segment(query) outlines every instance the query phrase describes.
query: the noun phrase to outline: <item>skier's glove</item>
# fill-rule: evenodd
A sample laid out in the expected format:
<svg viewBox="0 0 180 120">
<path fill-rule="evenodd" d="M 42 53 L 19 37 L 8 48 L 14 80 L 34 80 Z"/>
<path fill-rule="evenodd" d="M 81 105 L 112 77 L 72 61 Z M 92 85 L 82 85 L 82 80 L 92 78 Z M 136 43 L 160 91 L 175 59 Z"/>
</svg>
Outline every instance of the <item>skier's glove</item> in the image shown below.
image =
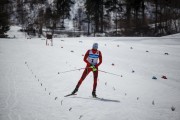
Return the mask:
<svg viewBox="0 0 180 120">
<path fill-rule="evenodd" d="M 97 69 L 93 64 L 92 66 L 91 64 L 90 69 L 91 67 L 93 72 L 97 71 Z"/>
</svg>

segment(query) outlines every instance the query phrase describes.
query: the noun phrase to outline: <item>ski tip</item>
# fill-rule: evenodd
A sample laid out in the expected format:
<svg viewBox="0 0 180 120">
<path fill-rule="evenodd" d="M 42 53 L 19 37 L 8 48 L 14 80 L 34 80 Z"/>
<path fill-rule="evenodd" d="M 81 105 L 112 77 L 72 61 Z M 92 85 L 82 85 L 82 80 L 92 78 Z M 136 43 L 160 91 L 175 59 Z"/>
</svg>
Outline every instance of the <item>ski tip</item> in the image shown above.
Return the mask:
<svg viewBox="0 0 180 120">
<path fill-rule="evenodd" d="M 76 94 L 67 94 L 69 95 L 65 95 L 64 97 L 73 96 L 74 95 L 78 95 Z"/>
</svg>

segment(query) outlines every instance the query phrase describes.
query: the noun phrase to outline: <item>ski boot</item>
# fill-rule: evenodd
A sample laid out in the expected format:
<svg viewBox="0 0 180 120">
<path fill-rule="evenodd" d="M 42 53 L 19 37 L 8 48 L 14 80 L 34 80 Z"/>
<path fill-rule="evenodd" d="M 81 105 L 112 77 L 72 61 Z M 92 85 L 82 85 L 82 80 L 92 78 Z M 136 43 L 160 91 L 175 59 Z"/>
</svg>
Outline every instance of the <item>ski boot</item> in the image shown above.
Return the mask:
<svg viewBox="0 0 180 120">
<path fill-rule="evenodd" d="M 71 94 L 75 94 L 78 90 L 77 86 Z"/>
<path fill-rule="evenodd" d="M 97 97 L 96 92 L 97 91 L 93 91 L 92 94 L 92 95 L 95 99 Z"/>
</svg>

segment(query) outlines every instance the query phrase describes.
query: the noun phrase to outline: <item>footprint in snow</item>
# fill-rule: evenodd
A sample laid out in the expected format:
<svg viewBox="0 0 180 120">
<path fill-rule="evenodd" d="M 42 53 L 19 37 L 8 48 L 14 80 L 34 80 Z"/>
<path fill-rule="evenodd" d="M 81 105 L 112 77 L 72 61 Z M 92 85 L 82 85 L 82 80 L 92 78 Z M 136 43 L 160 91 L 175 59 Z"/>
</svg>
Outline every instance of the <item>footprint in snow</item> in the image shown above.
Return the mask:
<svg viewBox="0 0 180 120">
<path fill-rule="evenodd" d="M 152 105 L 155 105 L 154 99 L 152 102 Z"/>
<path fill-rule="evenodd" d="M 56 101 L 58 97 L 55 97 L 55 99 Z"/>
<path fill-rule="evenodd" d="M 83 116 L 84 115 L 80 115 L 79 119 L 81 119 Z"/>
<path fill-rule="evenodd" d="M 139 97 L 137 97 L 137 100 L 139 100 Z"/>
<path fill-rule="evenodd" d="M 73 108 L 69 108 L 69 111 L 73 110 L 71 109 Z"/>
<path fill-rule="evenodd" d="M 63 100 L 61 100 L 61 105 L 62 107 Z"/>
<path fill-rule="evenodd" d="M 173 105 L 171 108 L 172 111 L 175 111 L 175 107 Z"/>
</svg>

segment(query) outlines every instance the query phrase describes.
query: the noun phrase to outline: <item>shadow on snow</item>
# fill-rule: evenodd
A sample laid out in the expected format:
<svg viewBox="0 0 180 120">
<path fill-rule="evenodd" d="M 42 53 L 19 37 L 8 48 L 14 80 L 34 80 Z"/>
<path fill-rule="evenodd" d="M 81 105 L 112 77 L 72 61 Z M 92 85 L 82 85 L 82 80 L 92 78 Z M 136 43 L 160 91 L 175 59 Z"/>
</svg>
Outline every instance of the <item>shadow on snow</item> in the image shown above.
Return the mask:
<svg viewBox="0 0 180 120">
<path fill-rule="evenodd" d="M 96 97 L 98 98 L 89 97 L 91 98 L 81 97 L 73 96 L 75 97 L 68 97 L 71 98 L 76 98 L 90 100 L 96 100 L 106 102 L 113 102 L 120 103 L 120 101 L 118 100 L 108 99 L 102 98 Z"/>
</svg>

